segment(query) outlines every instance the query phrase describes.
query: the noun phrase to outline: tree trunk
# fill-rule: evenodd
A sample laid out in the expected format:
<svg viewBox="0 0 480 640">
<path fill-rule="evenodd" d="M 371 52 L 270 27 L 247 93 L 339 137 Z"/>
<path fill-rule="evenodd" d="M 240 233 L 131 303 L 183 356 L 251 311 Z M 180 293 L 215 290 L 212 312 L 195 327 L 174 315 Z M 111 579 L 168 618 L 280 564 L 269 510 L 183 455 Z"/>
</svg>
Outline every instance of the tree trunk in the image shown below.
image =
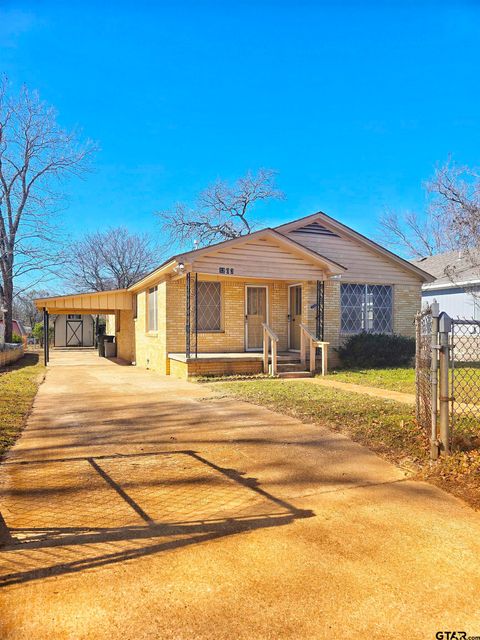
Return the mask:
<svg viewBox="0 0 480 640">
<path fill-rule="evenodd" d="M 11 343 L 13 335 L 13 283 L 8 281 L 4 283 L 3 291 L 4 295 L 3 304 L 5 305 L 6 311 L 4 314 L 5 328 L 5 339 L 4 337 L 6 343 Z"/>
</svg>

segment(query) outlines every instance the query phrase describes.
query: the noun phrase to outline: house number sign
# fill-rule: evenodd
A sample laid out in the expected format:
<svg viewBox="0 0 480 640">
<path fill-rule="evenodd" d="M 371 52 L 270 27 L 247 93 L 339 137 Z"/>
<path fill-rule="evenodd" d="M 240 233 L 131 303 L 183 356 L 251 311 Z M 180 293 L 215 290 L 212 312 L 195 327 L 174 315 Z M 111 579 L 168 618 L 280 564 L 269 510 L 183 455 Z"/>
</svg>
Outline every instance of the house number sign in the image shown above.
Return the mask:
<svg viewBox="0 0 480 640">
<path fill-rule="evenodd" d="M 234 273 L 234 268 L 232 267 L 226 267 L 223 266 L 219 267 L 219 273 L 222 274 L 229 275 L 233 275 Z"/>
</svg>

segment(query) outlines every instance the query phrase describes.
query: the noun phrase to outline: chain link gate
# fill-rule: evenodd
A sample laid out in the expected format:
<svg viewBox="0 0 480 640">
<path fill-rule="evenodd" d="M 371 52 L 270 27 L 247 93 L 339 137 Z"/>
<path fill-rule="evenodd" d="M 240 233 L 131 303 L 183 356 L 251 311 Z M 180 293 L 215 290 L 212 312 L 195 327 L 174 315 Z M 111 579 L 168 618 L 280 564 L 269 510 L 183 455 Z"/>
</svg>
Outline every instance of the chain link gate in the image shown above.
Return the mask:
<svg viewBox="0 0 480 640">
<path fill-rule="evenodd" d="M 480 320 L 457 319 L 453 320 L 445 312 L 439 313 L 438 303 L 434 303 L 416 315 L 416 356 L 415 360 L 416 376 L 416 420 L 430 438 L 431 446 L 431 458 L 436 459 L 441 451 L 446 454 L 463 440 L 480 437 Z"/>
<path fill-rule="evenodd" d="M 452 433 L 459 437 L 461 431 L 472 432 L 477 429 L 480 421 L 480 321 L 476 320 L 457 319 L 452 321 L 450 340 L 451 361 L 450 382 L 450 421 Z"/>
<path fill-rule="evenodd" d="M 427 307 L 415 316 L 416 331 L 415 381 L 416 385 L 416 417 L 417 421 L 425 430 L 429 436 L 432 419 L 432 388 L 431 379 L 432 357 L 432 345 L 431 341 L 432 331 L 432 311 L 431 307 Z"/>
</svg>

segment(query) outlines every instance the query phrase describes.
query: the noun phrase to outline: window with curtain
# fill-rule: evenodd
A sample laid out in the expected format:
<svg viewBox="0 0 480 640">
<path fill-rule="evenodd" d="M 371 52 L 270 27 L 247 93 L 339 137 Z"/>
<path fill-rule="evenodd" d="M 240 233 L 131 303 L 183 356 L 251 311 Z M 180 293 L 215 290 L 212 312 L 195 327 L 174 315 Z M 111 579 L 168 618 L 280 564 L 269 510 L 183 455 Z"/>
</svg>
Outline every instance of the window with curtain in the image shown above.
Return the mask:
<svg viewBox="0 0 480 640">
<path fill-rule="evenodd" d="M 341 333 L 348 334 L 364 332 L 373 333 L 392 333 L 393 327 L 393 314 L 392 310 L 393 296 L 393 286 L 381 285 L 349 284 L 341 284 Z"/>
<path fill-rule="evenodd" d="M 156 332 L 158 329 L 158 287 L 153 287 L 148 290 L 148 300 L 147 305 L 148 309 L 147 320 L 147 331 L 152 332 Z"/>
<path fill-rule="evenodd" d="M 221 282 L 198 282 L 198 298 L 197 302 L 198 308 L 198 331 L 217 331 L 221 330 Z"/>
</svg>

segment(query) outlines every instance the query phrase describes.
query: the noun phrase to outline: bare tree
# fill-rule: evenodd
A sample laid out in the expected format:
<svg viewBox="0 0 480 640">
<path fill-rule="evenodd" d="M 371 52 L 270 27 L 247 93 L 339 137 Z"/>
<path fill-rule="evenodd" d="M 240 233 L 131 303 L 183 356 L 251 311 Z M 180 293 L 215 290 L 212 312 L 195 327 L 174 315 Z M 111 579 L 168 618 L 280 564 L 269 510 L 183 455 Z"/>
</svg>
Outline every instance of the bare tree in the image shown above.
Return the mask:
<svg viewBox="0 0 480 640">
<path fill-rule="evenodd" d="M 82 174 L 87 168 L 87 162 L 95 147 L 90 141 L 81 145 L 76 131 L 67 132 L 58 125 L 55 111 L 41 100 L 36 92 L 30 92 L 25 86 L 18 95 L 10 95 L 7 79 L 3 77 L 0 81 L 0 270 L 1 274 L 0 299 L 5 318 L 5 341 L 11 341 L 14 284 L 18 278 L 47 269 L 59 261 L 58 253 L 55 249 L 56 229 L 54 222 L 54 214 L 62 194 L 61 183 L 69 176 Z"/>
<path fill-rule="evenodd" d="M 452 241 L 442 220 L 429 209 L 421 214 L 410 211 L 399 215 L 396 211 L 386 210 L 380 219 L 379 224 L 382 232 L 381 237 L 382 242 L 400 253 L 404 253 L 410 258 L 420 258 L 437 254 L 452 248 Z"/>
<path fill-rule="evenodd" d="M 231 185 L 223 181 L 217 181 L 199 194 L 195 205 L 192 209 L 183 203 L 178 203 L 172 211 L 162 211 L 157 214 L 161 220 L 162 230 L 169 236 L 172 241 L 181 245 L 194 242 L 200 246 L 207 246 L 217 241 L 228 240 L 250 233 L 257 226 L 257 221 L 253 218 L 252 210 L 257 202 L 273 199 L 284 199 L 284 194 L 276 188 L 275 181 L 276 173 L 269 169 L 261 169 L 255 174 L 249 172 L 244 176 Z"/>
<path fill-rule="evenodd" d="M 85 235 L 81 240 L 72 243 L 68 251 L 67 271 L 69 284 L 80 291 L 102 291 L 128 287 L 154 268 L 161 261 L 159 257 L 160 249 L 156 247 L 148 235 L 131 233 L 125 227 L 109 228 L 106 232 L 97 232 Z"/>
<path fill-rule="evenodd" d="M 383 242 L 412 258 L 420 258 L 451 250 L 466 250 L 480 246 L 480 178 L 479 173 L 465 166 L 457 166 L 450 160 L 436 170 L 432 179 L 425 184 L 428 196 L 428 205 L 423 213 L 411 212 L 401 215 L 391 211 L 386 211 L 380 219 Z"/>
<path fill-rule="evenodd" d="M 38 322 L 42 321 L 42 312 L 38 310 L 34 302 L 35 298 L 45 298 L 51 295 L 49 291 L 45 290 L 29 289 L 20 293 L 15 292 L 13 308 L 13 314 L 14 318 L 21 321 L 26 326 L 32 327 Z"/>
<path fill-rule="evenodd" d="M 480 175 L 478 171 L 465 166 L 458 166 L 450 161 L 437 169 L 431 181 L 427 183 L 427 187 L 432 196 L 431 209 L 435 218 L 442 222 L 447 234 L 453 240 L 455 248 L 468 249 L 475 247 L 480 247 Z"/>
</svg>

